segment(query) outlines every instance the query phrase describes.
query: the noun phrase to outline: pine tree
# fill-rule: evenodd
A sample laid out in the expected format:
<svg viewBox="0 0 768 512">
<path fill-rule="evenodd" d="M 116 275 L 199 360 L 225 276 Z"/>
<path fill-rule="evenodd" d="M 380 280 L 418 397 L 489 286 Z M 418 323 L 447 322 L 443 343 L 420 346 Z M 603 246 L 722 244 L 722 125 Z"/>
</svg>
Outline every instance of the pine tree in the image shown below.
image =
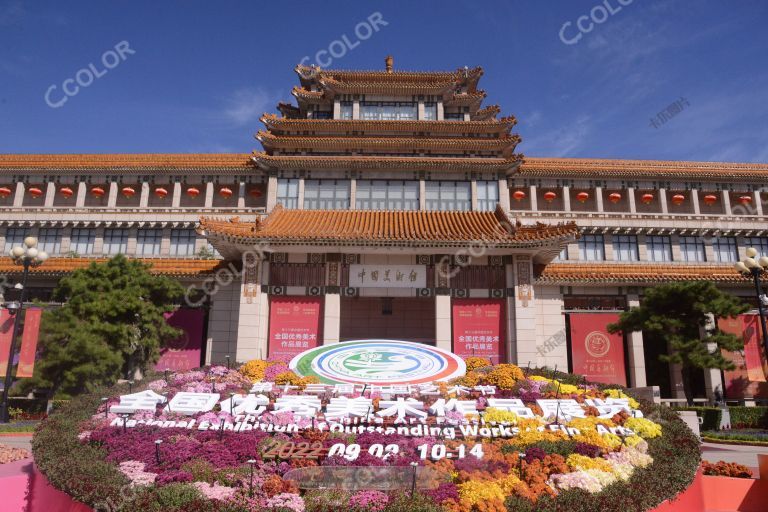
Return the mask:
<svg viewBox="0 0 768 512">
<path fill-rule="evenodd" d="M 733 370 L 735 365 L 722 355 L 722 350 L 735 351 L 743 349 L 744 344 L 742 338 L 722 331 L 717 327 L 717 319 L 733 317 L 748 310 L 749 306 L 740 299 L 721 291 L 711 282 L 682 282 L 670 283 L 647 289 L 640 306 L 622 313 L 618 322 L 608 326 L 609 332 L 620 332 L 643 331 L 660 337 L 668 341 L 669 353 L 658 355 L 661 361 L 680 365 L 685 395 L 688 403 L 693 404 L 692 379 L 694 369 L 710 369 Z M 711 335 L 702 340 L 700 328 L 707 324 L 709 313 L 715 316 L 715 325 Z M 715 344 L 714 350 L 710 351 L 708 344 Z"/>
<path fill-rule="evenodd" d="M 151 274 L 148 265 L 119 255 L 104 263 L 92 263 L 89 267 L 77 270 L 60 281 L 53 294 L 53 300 L 64 303 L 61 307 L 47 310 L 43 315 L 40 341 L 41 355 L 36 365 L 34 378 L 25 386 L 48 390 L 51 397 L 56 393 L 74 395 L 100 385 L 112 384 L 121 377 L 131 376 L 134 371 L 144 371 L 159 358 L 161 347 L 179 336 L 180 331 L 167 324 L 164 314 L 173 311 L 175 303 L 183 296 L 183 289 L 178 282 L 168 277 Z"/>
</svg>

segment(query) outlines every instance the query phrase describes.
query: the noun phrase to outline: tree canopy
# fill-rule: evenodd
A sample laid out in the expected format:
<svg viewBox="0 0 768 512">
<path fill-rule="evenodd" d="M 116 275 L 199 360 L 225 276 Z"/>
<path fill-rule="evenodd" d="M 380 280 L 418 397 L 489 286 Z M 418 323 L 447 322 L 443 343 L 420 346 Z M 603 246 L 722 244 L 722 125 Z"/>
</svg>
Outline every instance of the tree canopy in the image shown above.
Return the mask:
<svg viewBox="0 0 768 512">
<path fill-rule="evenodd" d="M 47 310 L 43 315 L 40 341 L 41 357 L 36 364 L 34 377 L 29 384 L 34 387 L 48 389 L 51 396 L 55 393 L 76 394 L 96 386 L 110 384 L 136 370 L 144 371 L 159 358 L 160 348 L 180 335 L 180 331 L 167 324 L 164 315 L 174 310 L 174 305 L 183 295 L 183 289 L 178 282 L 170 278 L 149 273 L 150 266 L 119 255 L 104 263 L 94 263 L 61 279 L 53 294 L 53 301 L 64 303 L 61 307 Z"/>
<path fill-rule="evenodd" d="M 743 349 L 743 338 L 721 331 L 717 326 L 717 319 L 735 316 L 748 310 L 749 306 L 739 298 L 723 292 L 711 282 L 674 282 L 646 289 L 641 305 L 621 314 L 619 322 L 608 326 L 609 332 L 622 332 L 641 331 L 660 336 L 668 341 L 669 353 L 659 355 L 660 360 L 681 365 L 686 396 L 690 402 L 692 398 L 691 383 L 691 372 L 693 368 L 730 370 L 735 368 L 733 363 L 724 357 L 721 350 L 734 351 Z M 711 327 L 709 336 L 702 339 L 700 328 L 707 326 L 710 314 L 715 316 L 715 325 Z M 710 350 L 709 344 L 715 344 L 714 350 Z"/>
</svg>

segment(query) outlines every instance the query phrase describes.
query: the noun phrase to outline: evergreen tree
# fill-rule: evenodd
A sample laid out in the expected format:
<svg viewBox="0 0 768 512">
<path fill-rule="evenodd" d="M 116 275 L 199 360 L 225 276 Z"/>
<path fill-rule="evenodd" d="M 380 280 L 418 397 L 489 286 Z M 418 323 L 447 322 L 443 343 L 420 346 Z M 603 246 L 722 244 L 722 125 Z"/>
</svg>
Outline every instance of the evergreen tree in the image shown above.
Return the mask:
<svg viewBox="0 0 768 512">
<path fill-rule="evenodd" d="M 622 313 L 618 323 L 608 325 L 609 332 L 620 332 L 643 331 L 667 339 L 669 354 L 659 354 L 660 361 L 680 365 L 685 395 L 688 403 L 693 404 L 692 379 L 694 369 L 712 369 L 731 370 L 735 368 L 732 362 L 723 357 L 721 350 L 734 351 L 743 349 L 743 338 L 721 331 L 717 326 L 717 319 L 733 317 L 748 310 L 749 306 L 738 298 L 721 291 L 711 282 L 681 282 L 664 284 L 647 289 L 640 306 Z M 708 324 L 708 314 L 714 315 L 715 321 L 714 330 L 710 330 L 711 335 L 702 340 L 700 328 Z M 712 352 L 707 346 L 711 343 L 717 345 Z"/>
<path fill-rule="evenodd" d="M 41 357 L 36 364 L 34 378 L 24 387 L 30 387 L 47 389 L 51 397 L 56 393 L 72 395 L 83 392 L 96 386 L 110 384 L 122 377 L 132 378 L 133 371 L 144 371 L 159 359 L 160 348 L 180 335 L 180 331 L 166 324 L 164 314 L 173 311 L 175 303 L 183 296 L 183 289 L 178 282 L 168 277 L 151 274 L 147 264 L 119 255 L 102 264 L 92 263 L 89 267 L 77 270 L 60 281 L 53 294 L 53 300 L 64 304 L 60 307 L 48 310 L 43 315 L 41 330 Z"/>
</svg>

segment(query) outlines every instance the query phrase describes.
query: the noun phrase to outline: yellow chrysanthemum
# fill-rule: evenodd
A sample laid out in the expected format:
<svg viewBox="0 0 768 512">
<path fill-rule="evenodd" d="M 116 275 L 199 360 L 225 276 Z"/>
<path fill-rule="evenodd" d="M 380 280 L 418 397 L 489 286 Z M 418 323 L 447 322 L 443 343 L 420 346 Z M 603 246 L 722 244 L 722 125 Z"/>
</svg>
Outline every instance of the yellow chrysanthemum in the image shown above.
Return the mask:
<svg viewBox="0 0 768 512">
<path fill-rule="evenodd" d="M 634 431 L 639 436 L 646 439 L 651 439 L 662 435 L 662 429 L 660 425 L 652 421 L 645 418 L 629 418 L 625 421 L 624 426 Z"/>
<path fill-rule="evenodd" d="M 607 460 L 601 458 L 593 458 L 578 454 L 573 453 L 568 456 L 566 461 L 569 466 L 570 467 L 575 470 L 583 470 L 596 469 L 601 471 L 610 472 L 614 471 L 611 465 Z"/>
<path fill-rule="evenodd" d="M 487 359 L 480 357 L 471 356 L 465 359 L 465 363 L 468 371 L 473 371 L 479 368 L 483 368 L 485 367 L 492 366 L 492 363 Z"/>
<path fill-rule="evenodd" d="M 613 398 L 622 398 L 629 399 L 629 404 L 631 408 L 635 409 L 639 409 L 639 403 L 633 398 L 628 395 L 622 391 L 618 389 L 607 389 L 603 391 L 608 397 Z"/>
<path fill-rule="evenodd" d="M 494 367 L 492 371 L 487 374 L 486 379 L 487 383 L 501 389 L 512 389 L 516 382 L 517 381 L 524 378 L 524 373 L 518 366 L 511 364 L 501 364 Z"/>
<path fill-rule="evenodd" d="M 490 407 L 485 410 L 483 417 L 486 422 L 504 423 L 513 424 L 517 422 L 518 418 L 517 414 L 513 412 L 495 408 Z"/>
<path fill-rule="evenodd" d="M 499 485 L 493 482 L 483 481 L 478 481 L 470 480 L 457 486 L 460 499 L 463 503 L 472 506 L 484 501 L 495 500 L 499 500 L 504 501 L 505 497 L 505 493 Z"/>
</svg>

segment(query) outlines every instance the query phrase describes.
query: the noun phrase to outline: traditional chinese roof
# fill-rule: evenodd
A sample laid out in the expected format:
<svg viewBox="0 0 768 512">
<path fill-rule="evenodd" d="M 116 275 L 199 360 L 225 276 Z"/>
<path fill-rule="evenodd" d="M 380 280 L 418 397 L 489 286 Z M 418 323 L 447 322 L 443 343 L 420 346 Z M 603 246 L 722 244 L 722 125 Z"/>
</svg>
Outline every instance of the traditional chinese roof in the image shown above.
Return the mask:
<svg viewBox="0 0 768 512">
<path fill-rule="evenodd" d="M 449 138 L 413 137 L 349 137 L 327 136 L 319 137 L 276 135 L 270 132 L 260 131 L 255 136 L 264 146 L 266 150 L 281 149 L 304 149 L 308 148 L 317 149 L 352 150 L 359 149 L 374 150 L 411 151 L 419 149 L 463 151 L 502 151 L 508 156 L 512 154 L 515 147 L 521 140 L 518 135 L 507 135 L 497 138 L 461 138 L 457 137 Z"/>
<path fill-rule="evenodd" d="M 453 121 L 419 120 L 410 121 L 400 120 L 385 121 L 377 120 L 314 119 L 296 119 L 281 117 L 266 113 L 260 118 L 270 131 L 286 132 L 311 131 L 319 133 L 328 132 L 366 131 L 371 132 L 402 132 L 415 134 L 424 133 L 460 133 L 464 134 L 477 133 L 501 133 L 508 132 L 517 122 L 514 116 L 478 121 Z"/>
<path fill-rule="evenodd" d="M 499 105 L 490 105 L 478 110 L 473 116 L 471 120 L 479 121 L 483 121 L 495 119 L 497 115 L 502 111 Z"/>
<path fill-rule="evenodd" d="M 39 169 L 44 170 L 72 169 L 77 170 L 109 170 L 118 171 L 126 169 L 164 170 L 219 169 L 229 169 L 234 168 L 245 169 L 253 166 L 248 154 L 239 153 L 193 154 L 179 153 L 181 154 L 0 154 L 0 169 L 19 170 Z"/>
<path fill-rule="evenodd" d="M 674 281 L 712 281 L 724 283 L 744 283 L 748 282 L 729 265 L 683 264 L 629 264 L 605 262 L 594 263 L 568 262 L 551 263 L 545 267 L 538 269 L 540 273 L 536 281 L 541 284 L 559 284 L 618 283 L 633 284 L 660 283 Z"/>
<path fill-rule="evenodd" d="M 280 155 L 271 155 L 261 152 L 254 152 L 253 159 L 259 167 L 266 170 L 307 169 L 361 169 L 396 170 L 467 171 L 508 171 L 516 167 L 523 155 L 514 155 L 508 158 L 438 157 L 397 157 L 382 155 L 356 156 Z"/>
<path fill-rule="evenodd" d="M 714 178 L 761 179 L 768 176 L 768 164 L 700 162 L 643 160 L 576 159 L 564 158 L 536 158 L 528 157 L 520 167 L 519 173 L 523 177 L 604 177 L 645 178 Z"/>
<path fill-rule="evenodd" d="M 490 243 L 498 247 L 534 247 L 564 243 L 577 237 L 578 230 L 575 223 L 552 225 L 539 224 L 524 226 L 512 222 L 500 207 L 492 212 L 420 211 L 322 210 L 301 210 L 285 209 L 278 205 L 263 221 L 254 223 L 244 223 L 234 219 L 201 218 L 199 229 L 216 247 L 234 243 L 251 245 L 261 243 L 315 245 L 331 244 L 336 245 L 376 245 L 461 246 L 474 242 Z"/>
<path fill-rule="evenodd" d="M 208 275 L 221 268 L 225 268 L 226 264 L 222 260 L 214 259 L 207 260 L 197 259 L 164 259 L 139 259 L 143 262 L 151 265 L 150 271 L 153 273 L 181 277 L 190 277 Z M 105 263 L 107 258 L 50 258 L 42 265 L 30 268 L 31 273 L 41 275 L 54 275 L 65 274 L 88 266 L 92 263 Z M 23 270 L 21 266 L 13 264 L 9 258 L 1 258 L 0 263 L 0 274 L 21 274 Z"/>
</svg>

